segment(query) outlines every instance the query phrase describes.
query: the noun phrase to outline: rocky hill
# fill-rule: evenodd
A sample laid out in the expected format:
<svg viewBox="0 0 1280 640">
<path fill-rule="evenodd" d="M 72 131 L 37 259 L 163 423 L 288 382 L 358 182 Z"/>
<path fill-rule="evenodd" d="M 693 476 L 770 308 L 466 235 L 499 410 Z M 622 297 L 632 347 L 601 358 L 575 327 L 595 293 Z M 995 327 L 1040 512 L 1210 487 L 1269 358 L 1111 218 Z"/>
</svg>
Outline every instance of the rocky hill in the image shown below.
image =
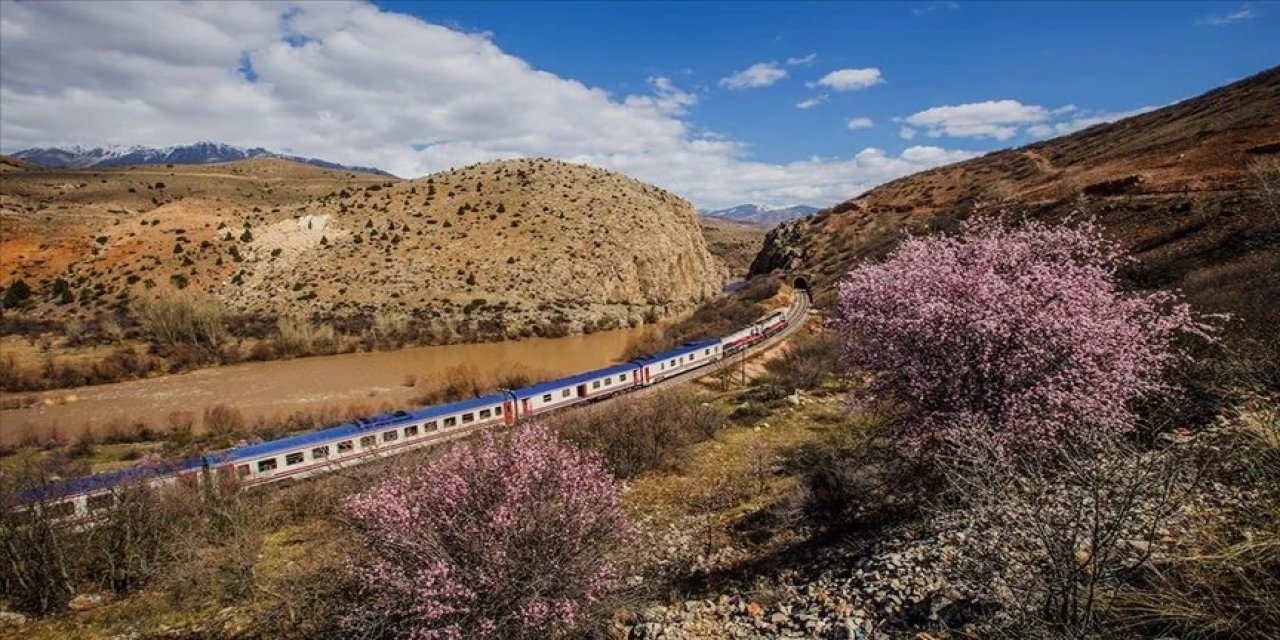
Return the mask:
<svg viewBox="0 0 1280 640">
<path fill-rule="evenodd" d="M 380 314 L 418 320 L 483 337 L 611 327 L 684 311 L 720 291 L 724 272 L 708 252 L 691 205 L 672 194 L 624 176 L 581 165 L 538 159 L 491 162 L 405 181 L 322 169 L 281 160 L 259 159 L 226 164 L 98 170 L 17 170 L 3 174 L 0 214 L 0 284 L 23 280 L 32 290 L 25 313 L 48 319 L 88 319 L 152 291 L 181 290 L 202 292 L 251 317 L 305 316 L 331 322 L 368 322 Z"/>
<path fill-rule="evenodd" d="M 763 225 L 726 219 L 712 216 L 700 215 L 698 220 L 709 251 L 724 264 L 726 272 L 730 278 L 742 278 L 747 274 L 750 264 L 762 246 L 768 227 Z"/>
<path fill-rule="evenodd" d="M 90 148 L 77 146 L 63 148 L 53 147 L 28 149 L 15 152 L 12 156 L 45 168 L 67 168 L 72 169 L 116 167 L 143 165 L 185 165 L 219 163 L 259 158 L 284 159 L 329 169 L 357 171 L 394 178 L 391 173 L 368 167 L 347 166 L 319 159 L 272 152 L 262 148 L 242 148 L 222 143 L 205 141 L 191 144 L 156 148 L 141 146 L 115 146 Z"/>
<path fill-rule="evenodd" d="M 1017 149 L 1006 150 L 896 180 L 812 216 L 786 223 L 772 230 L 750 270 L 756 274 L 784 268 L 809 273 L 817 290 L 819 304 L 830 300 L 835 283 L 856 262 L 884 257 L 906 233 L 947 232 L 976 212 L 1010 211 L 1040 219 L 1060 220 L 1083 215 L 1094 215 L 1108 235 L 1137 256 L 1128 277 L 1140 287 L 1178 287 L 1203 308 L 1229 311 L 1246 321 L 1275 329 L 1280 317 L 1280 206 L 1280 67 L 1249 78 L 1155 111 Z"/>
</svg>

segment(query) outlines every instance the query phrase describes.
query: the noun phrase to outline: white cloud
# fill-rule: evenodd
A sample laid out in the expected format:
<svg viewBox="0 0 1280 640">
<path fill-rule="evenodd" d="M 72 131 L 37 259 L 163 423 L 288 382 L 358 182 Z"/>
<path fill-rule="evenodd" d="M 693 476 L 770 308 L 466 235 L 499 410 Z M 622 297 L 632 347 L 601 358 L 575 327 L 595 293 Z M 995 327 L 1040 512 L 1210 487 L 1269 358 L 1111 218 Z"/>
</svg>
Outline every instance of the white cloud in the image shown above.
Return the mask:
<svg viewBox="0 0 1280 640">
<path fill-rule="evenodd" d="M 719 84 L 730 89 L 746 89 L 767 87 L 779 81 L 787 76 L 787 71 L 779 66 L 774 62 L 761 62 L 753 65 L 730 76 L 720 79 Z"/>
<path fill-rule="evenodd" d="M 670 79 L 660 76 L 654 76 L 647 79 L 654 93 L 648 96 L 628 96 L 624 102 L 627 106 L 643 108 L 650 108 L 667 115 L 678 115 L 683 114 L 687 111 L 686 107 L 696 104 L 698 100 L 696 95 L 682 91 Z"/>
<path fill-rule="evenodd" d="M 1063 122 L 1038 124 L 1027 128 L 1026 133 L 1035 138 L 1047 138 L 1065 135 L 1099 124 L 1107 123 L 1152 111 L 1161 107 L 1155 106 L 1146 106 L 1126 111 L 1101 113 L 1093 115 L 1082 115 Z"/>
<path fill-rule="evenodd" d="M 815 61 L 818 57 L 816 53 L 812 53 L 801 57 L 791 57 L 786 60 L 786 63 L 791 66 L 806 65 L 810 64 Z"/>
<path fill-rule="evenodd" d="M 935 1 L 937 2 L 918 3 L 912 8 L 912 13 L 918 16 L 930 13 L 937 9 L 942 9 L 955 10 L 960 8 L 959 2 L 951 1 Z"/>
<path fill-rule="evenodd" d="M 871 128 L 875 125 L 870 117 L 853 117 L 847 121 L 847 128 L 852 130 Z"/>
<path fill-rule="evenodd" d="M 808 109 L 820 105 L 828 100 L 828 96 L 824 94 L 806 99 L 796 104 L 796 108 L 802 109 Z"/>
<path fill-rule="evenodd" d="M 912 139 L 916 136 L 917 132 L 914 128 L 903 126 L 900 130 L 899 134 L 901 138 L 908 140 Z"/>
<path fill-rule="evenodd" d="M 905 119 L 906 124 L 922 129 L 931 137 L 951 136 L 958 137 L 992 138 L 1003 141 L 1017 135 L 1019 126 L 1046 121 L 1050 115 L 1050 111 L 1038 105 L 1025 105 L 1015 100 L 1001 100 L 935 107 L 913 114 Z"/>
<path fill-rule="evenodd" d="M 206 139 L 382 168 L 407 178 L 485 160 L 526 156 L 553 157 L 619 171 L 673 191 L 707 208 L 746 202 L 832 204 L 893 178 L 976 155 L 932 146 L 911 147 L 897 155 L 873 148 L 851 156 L 772 163 L 751 158 L 749 144 L 712 134 L 686 120 L 698 97 L 665 77 L 653 76 L 642 94 L 622 97 L 533 66 L 501 50 L 486 34 L 466 33 L 358 2 L 294 3 L 32 3 L 5 3 L 0 24 L 0 138 L 6 152 L 34 146 L 123 143 L 162 146 Z M 242 58 L 253 71 L 240 72 Z"/>
<path fill-rule="evenodd" d="M 830 72 L 815 83 L 811 83 L 810 86 L 824 86 L 839 91 L 861 90 L 884 82 L 879 68 L 864 68 L 858 69 L 848 68 Z"/>
<path fill-rule="evenodd" d="M 1201 19 L 1197 23 L 1215 26 L 1223 26 L 1255 18 L 1257 14 L 1249 4 L 1243 4 L 1236 10 L 1232 12 L 1220 14 L 1212 14 Z"/>
</svg>

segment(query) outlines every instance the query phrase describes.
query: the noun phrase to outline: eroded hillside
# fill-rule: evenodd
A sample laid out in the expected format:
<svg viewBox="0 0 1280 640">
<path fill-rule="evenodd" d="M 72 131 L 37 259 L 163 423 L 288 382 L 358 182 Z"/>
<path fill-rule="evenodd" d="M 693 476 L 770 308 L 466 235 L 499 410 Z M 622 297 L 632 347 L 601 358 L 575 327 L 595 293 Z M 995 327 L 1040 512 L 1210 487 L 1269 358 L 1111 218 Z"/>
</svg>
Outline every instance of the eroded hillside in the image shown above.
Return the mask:
<svg viewBox="0 0 1280 640">
<path fill-rule="evenodd" d="M 710 252 L 723 263 L 731 278 L 740 278 L 746 275 L 752 261 L 762 246 L 768 227 L 764 225 L 699 214 L 698 220 Z"/>
<path fill-rule="evenodd" d="M 404 181 L 350 172 L 324 170 L 279 160 L 255 160 L 217 165 L 70 171 L 27 170 L 16 165 L 2 179 L 0 283 L 22 280 L 33 289 L 24 311 L 38 318 L 82 320 L 127 306 L 129 300 L 153 291 L 178 290 L 204 292 L 249 317 L 303 316 L 337 323 L 366 322 L 377 314 L 397 314 L 488 337 L 543 331 L 551 324 L 564 331 L 615 326 L 682 311 L 717 293 L 724 274 L 707 250 L 691 205 L 666 191 L 602 170 L 545 159 L 492 162 Z"/>
<path fill-rule="evenodd" d="M 1042 219 L 1061 220 L 1084 215 L 1094 215 L 1108 234 L 1138 258 L 1128 275 L 1137 286 L 1181 288 L 1202 307 L 1230 311 L 1250 323 L 1276 327 L 1280 284 L 1280 202 L 1275 197 L 1280 184 L 1280 72 L 1280 67 L 1153 112 L 1017 149 L 1002 151 L 896 180 L 812 216 L 784 224 L 772 231 L 751 269 L 755 274 L 783 268 L 812 274 L 819 302 L 828 301 L 839 278 L 857 261 L 882 257 L 907 233 L 947 232 L 976 212 L 1006 211 Z"/>
</svg>

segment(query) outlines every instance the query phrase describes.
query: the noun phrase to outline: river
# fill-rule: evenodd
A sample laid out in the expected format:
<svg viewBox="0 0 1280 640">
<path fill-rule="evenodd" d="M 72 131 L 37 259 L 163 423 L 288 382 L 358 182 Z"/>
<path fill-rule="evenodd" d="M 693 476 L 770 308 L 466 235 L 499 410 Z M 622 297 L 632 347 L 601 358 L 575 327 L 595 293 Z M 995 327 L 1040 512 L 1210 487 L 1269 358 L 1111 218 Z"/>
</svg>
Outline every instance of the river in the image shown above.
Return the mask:
<svg viewBox="0 0 1280 640">
<path fill-rule="evenodd" d="M 0 444 L 13 444 L 33 436 L 41 440 L 55 434 L 68 440 L 88 431 L 100 432 L 109 424 L 142 421 L 156 428 L 166 425 L 172 412 L 189 412 L 198 418 L 208 406 L 227 405 L 237 408 L 249 419 L 280 417 L 296 412 L 364 406 L 373 411 L 384 405 L 403 408 L 424 389 L 408 386 L 411 376 L 420 381 L 432 381 L 462 364 L 483 375 L 515 368 L 542 375 L 564 375 L 616 363 L 630 341 L 647 331 L 647 326 L 559 338 L 539 338 L 492 343 L 417 347 L 404 349 L 238 364 L 158 377 L 30 394 L 0 394 L 0 398 L 33 395 L 40 401 L 35 406 L 0 411 Z"/>
</svg>

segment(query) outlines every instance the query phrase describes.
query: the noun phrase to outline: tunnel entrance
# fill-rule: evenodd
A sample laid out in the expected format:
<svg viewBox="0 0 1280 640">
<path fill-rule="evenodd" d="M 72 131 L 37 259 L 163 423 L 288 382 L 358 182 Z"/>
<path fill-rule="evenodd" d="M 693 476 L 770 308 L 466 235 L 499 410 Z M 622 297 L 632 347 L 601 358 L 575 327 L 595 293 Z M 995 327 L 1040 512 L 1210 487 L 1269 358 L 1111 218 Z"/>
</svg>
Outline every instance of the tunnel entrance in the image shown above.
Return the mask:
<svg viewBox="0 0 1280 640">
<path fill-rule="evenodd" d="M 793 287 L 794 289 L 807 291 L 809 287 L 808 282 L 806 277 L 802 276 L 796 276 L 793 281 Z"/>
</svg>

